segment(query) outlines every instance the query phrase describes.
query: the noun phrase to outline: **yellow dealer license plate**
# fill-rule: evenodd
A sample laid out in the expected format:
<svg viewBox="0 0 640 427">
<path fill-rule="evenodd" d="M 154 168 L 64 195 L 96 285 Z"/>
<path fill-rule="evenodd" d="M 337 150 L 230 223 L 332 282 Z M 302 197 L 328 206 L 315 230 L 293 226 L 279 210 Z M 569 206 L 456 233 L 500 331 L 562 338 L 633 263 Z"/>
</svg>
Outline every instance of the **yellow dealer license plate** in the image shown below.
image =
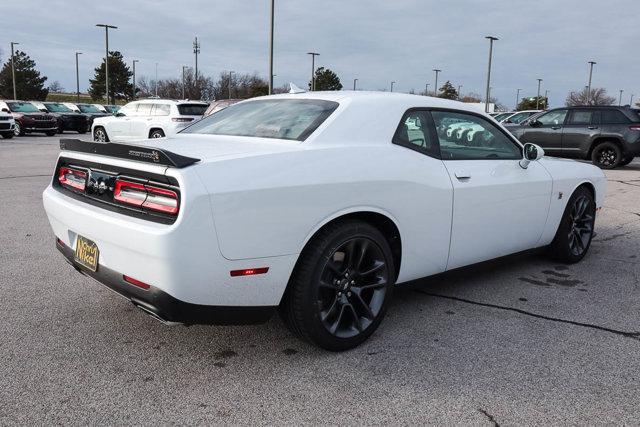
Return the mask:
<svg viewBox="0 0 640 427">
<path fill-rule="evenodd" d="M 98 263 L 99 251 L 96 243 L 82 236 L 78 235 L 77 237 L 75 255 L 75 261 L 82 266 L 94 272 L 97 270 Z"/>
</svg>

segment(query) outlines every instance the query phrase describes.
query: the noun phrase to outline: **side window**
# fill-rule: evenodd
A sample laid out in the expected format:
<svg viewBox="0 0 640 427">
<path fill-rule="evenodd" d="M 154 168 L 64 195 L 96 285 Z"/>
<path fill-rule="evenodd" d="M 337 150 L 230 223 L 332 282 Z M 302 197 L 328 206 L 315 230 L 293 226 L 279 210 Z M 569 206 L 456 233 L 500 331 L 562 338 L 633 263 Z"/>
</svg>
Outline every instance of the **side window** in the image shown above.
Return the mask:
<svg viewBox="0 0 640 427">
<path fill-rule="evenodd" d="M 594 111 L 592 110 L 573 110 L 571 113 L 567 124 L 572 125 L 588 125 L 592 123 L 592 118 Z"/>
<path fill-rule="evenodd" d="M 602 124 L 625 124 L 630 122 L 628 118 L 621 112 L 617 110 L 603 109 L 601 112 L 601 120 Z"/>
<path fill-rule="evenodd" d="M 494 125 L 482 117 L 467 113 L 443 111 L 432 111 L 431 114 L 435 124 L 439 141 L 441 156 L 443 160 L 497 159 L 521 159 L 521 154 L 520 146 Z"/>
<path fill-rule="evenodd" d="M 157 116 L 168 116 L 170 113 L 170 105 L 166 104 L 155 104 L 154 115 Z"/>
<path fill-rule="evenodd" d="M 568 110 L 563 109 L 561 110 L 554 110 L 547 113 L 537 118 L 537 121 L 544 125 L 563 125 Z"/>
<path fill-rule="evenodd" d="M 146 103 L 142 103 L 138 105 L 137 112 L 136 116 L 149 116 L 151 115 L 151 111 L 153 104 Z"/>
<path fill-rule="evenodd" d="M 423 110 L 413 110 L 405 113 L 397 129 L 392 141 L 395 144 L 407 147 L 424 153 L 432 157 L 439 157 L 437 144 L 432 140 L 429 127 L 431 122 L 428 112 Z"/>
</svg>

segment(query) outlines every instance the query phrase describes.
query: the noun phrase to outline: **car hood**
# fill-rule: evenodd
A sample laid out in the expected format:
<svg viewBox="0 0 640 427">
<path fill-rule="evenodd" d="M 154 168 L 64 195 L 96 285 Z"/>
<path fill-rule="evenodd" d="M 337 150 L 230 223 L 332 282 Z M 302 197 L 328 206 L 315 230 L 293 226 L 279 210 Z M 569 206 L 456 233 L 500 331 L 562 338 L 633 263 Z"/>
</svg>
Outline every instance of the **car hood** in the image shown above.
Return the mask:
<svg viewBox="0 0 640 427">
<path fill-rule="evenodd" d="M 265 138 L 213 135 L 189 134 L 178 134 L 171 137 L 166 138 L 126 142 L 130 144 L 161 149 L 185 156 L 197 158 L 203 162 L 214 161 L 222 159 L 264 155 L 290 151 L 300 149 L 302 143 L 298 141 L 293 141 Z"/>
</svg>

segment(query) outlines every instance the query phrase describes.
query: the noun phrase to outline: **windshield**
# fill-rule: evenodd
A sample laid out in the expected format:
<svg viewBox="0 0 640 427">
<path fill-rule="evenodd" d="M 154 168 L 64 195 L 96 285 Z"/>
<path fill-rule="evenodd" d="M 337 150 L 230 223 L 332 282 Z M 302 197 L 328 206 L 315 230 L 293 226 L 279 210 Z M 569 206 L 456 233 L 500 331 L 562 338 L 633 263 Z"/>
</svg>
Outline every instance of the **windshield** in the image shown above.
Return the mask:
<svg viewBox="0 0 640 427">
<path fill-rule="evenodd" d="M 201 116 L 203 115 L 208 107 L 208 104 L 179 104 L 177 107 L 180 115 Z"/>
<path fill-rule="evenodd" d="M 120 109 L 120 107 L 115 105 L 105 105 L 104 107 L 106 111 L 113 114 L 113 113 L 117 113 Z"/>
<path fill-rule="evenodd" d="M 495 116 L 494 117 L 495 120 L 500 121 L 508 117 L 508 116 L 512 114 L 511 112 L 506 112 L 508 113 L 502 113 Z"/>
<path fill-rule="evenodd" d="M 7 106 L 9 107 L 10 111 L 15 112 L 26 113 L 39 112 L 41 111 L 32 104 L 27 102 L 7 102 Z"/>
<path fill-rule="evenodd" d="M 58 103 L 46 103 L 48 104 L 44 104 L 47 110 L 51 112 L 64 113 L 72 113 L 73 111 L 66 106 L 62 104 Z"/>
<path fill-rule="evenodd" d="M 86 113 L 101 113 L 101 111 L 96 107 L 92 105 L 90 105 L 78 104 L 78 108 L 79 108 L 81 112 Z"/>
<path fill-rule="evenodd" d="M 304 141 L 340 104 L 331 101 L 307 99 L 267 99 L 235 104 L 204 119 L 185 129 L 182 133 L 190 133 L 257 137 Z"/>
</svg>

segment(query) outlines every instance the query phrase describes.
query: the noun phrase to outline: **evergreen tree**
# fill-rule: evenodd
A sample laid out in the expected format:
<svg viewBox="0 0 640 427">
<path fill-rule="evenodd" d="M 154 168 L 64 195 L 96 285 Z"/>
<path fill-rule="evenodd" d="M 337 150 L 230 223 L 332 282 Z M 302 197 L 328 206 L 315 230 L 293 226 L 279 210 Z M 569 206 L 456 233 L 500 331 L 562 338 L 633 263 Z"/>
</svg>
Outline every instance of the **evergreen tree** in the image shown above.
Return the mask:
<svg viewBox="0 0 640 427">
<path fill-rule="evenodd" d="M 316 70 L 315 75 L 315 91 L 328 91 L 341 90 L 343 87 L 337 74 L 331 70 L 321 67 Z M 309 83 L 309 89 L 312 90 L 312 80 Z"/>
<path fill-rule="evenodd" d="M 14 59 L 15 67 L 16 95 L 18 99 L 31 100 L 45 100 L 48 94 L 48 89 L 45 88 L 44 84 L 47 79 L 45 76 L 41 76 L 40 72 L 36 69 L 36 64 L 24 51 L 16 50 Z M 0 72 L 0 97 L 6 99 L 13 99 L 13 82 L 12 75 L 11 58 L 9 57 L 7 61 L 3 66 Z"/>
<path fill-rule="evenodd" d="M 121 53 L 117 51 L 109 51 L 109 94 L 111 99 L 106 102 L 114 104 L 116 99 L 128 100 L 133 98 L 133 86 L 131 79 L 133 74 L 125 63 Z M 90 80 L 89 94 L 93 100 L 98 100 L 104 98 L 105 94 L 105 64 L 103 60 L 95 70 L 94 78 Z"/>
</svg>

